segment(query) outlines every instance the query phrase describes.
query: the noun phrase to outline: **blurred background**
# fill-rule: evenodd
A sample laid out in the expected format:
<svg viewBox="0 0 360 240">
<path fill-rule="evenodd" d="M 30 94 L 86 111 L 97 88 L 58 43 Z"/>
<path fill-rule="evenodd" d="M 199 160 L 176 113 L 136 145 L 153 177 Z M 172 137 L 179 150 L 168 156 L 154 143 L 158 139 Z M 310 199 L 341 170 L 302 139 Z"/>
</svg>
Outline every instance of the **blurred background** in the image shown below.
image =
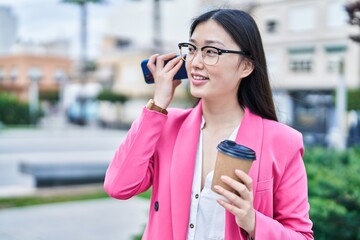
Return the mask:
<svg viewBox="0 0 360 240">
<path fill-rule="evenodd" d="M 0 0 L 0 239 L 136 239 L 140 237 L 147 217 L 148 200 L 150 191 L 140 198 L 119 202 L 108 198 L 101 188 L 106 168 L 115 150 L 125 135 L 132 122 L 139 114 L 142 108 L 153 95 L 154 86 L 145 83 L 140 66 L 141 61 L 155 53 L 178 52 L 177 43 L 188 40 L 189 27 L 193 18 L 206 10 L 219 7 L 237 8 L 249 12 L 257 22 L 262 35 L 278 117 L 280 121 L 298 130 L 303 134 L 306 151 L 304 159 L 308 173 L 311 213 L 316 239 L 360 239 L 360 96 L 360 0 L 350 0 L 165 0 Z M 188 108 L 194 104 L 188 92 L 188 82 L 184 80 L 170 106 Z M 39 230 L 38 221 L 46 225 Z M 347 231 L 338 231 L 339 227 Z"/>
</svg>

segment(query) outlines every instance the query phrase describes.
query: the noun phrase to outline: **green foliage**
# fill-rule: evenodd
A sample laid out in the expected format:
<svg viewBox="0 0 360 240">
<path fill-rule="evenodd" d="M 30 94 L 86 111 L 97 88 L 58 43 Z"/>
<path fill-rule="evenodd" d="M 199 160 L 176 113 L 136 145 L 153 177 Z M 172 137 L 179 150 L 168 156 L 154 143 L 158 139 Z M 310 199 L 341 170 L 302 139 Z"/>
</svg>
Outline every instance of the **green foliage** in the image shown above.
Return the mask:
<svg viewBox="0 0 360 240">
<path fill-rule="evenodd" d="M 0 92 L 0 121 L 2 124 L 9 125 L 25 125 L 30 124 L 31 120 L 29 110 L 29 104 L 24 102 L 19 101 L 16 97 L 11 94 L 3 92 Z M 40 110 L 34 115 L 34 120 L 37 121 L 43 116 L 43 112 Z"/>
<path fill-rule="evenodd" d="M 343 152 L 338 152 L 334 150 L 319 148 L 314 148 L 306 150 L 304 160 L 307 168 L 309 192 L 310 212 L 310 217 L 314 224 L 313 230 L 315 239 L 321 240 L 330 239 L 360 239 L 360 180 L 360 148 L 353 148 Z"/>
<path fill-rule="evenodd" d="M 19 102 L 16 98 L 16 97 L 10 94 L 2 92 L 0 92 L 0 121 L 4 124 L 12 124 L 16 125 L 21 124 L 29 124 L 30 122 L 29 107 L 27 103 Z"/>
<path fill-rule="evenodd" d="M 146 199 L 150 199 L 151 198 L 151 194 L 152 192 L 151 188 L 146 191 L 136 196 Z"/>
<path fill-rule="evenodd" d="M 350 110 L 360 110 L 360 88 L 358 89 L 356 89 L 348 90 L 347 97 L 347 109 Z"/>
<path fill-rule="evenodd" d="M 55 103 L 59 101 L 59 91 L 43 91 L 39 93 L 39 96 L 40 100 L 45 101 L 47 101 L 51 103 Z"/>
<path fill-rule="evenodd" d="M 103 90 L 105 91 L 100 92 L 97 97 L 97 100 L 102 101 L 118 102 L 123 103 L 127 101 L 128 99 L 128 97 L 122 94 L 115 93 L 111 91 L 107 90 Z"/>
<path fill-rule="evenodd" d="M 0 209 L 16 207 L 20 207 L 36 205 L 45 204 L 65 202 L 85 200 L 94 199 L 108 198 L 108 196 L 104 191 L 100 191 L 96 191 L 87 193 L 73 194 L 52 195 L 36 196 L 20 197 L 4 198 L 0 198 Z"/>
<path fill-rule="evenodd" d="M 96 71 L 98 67 L 96 62 L 92 61 L 87 61 L 85 65 L 85 71 L 88 72 L 92 72 Z"/>
</svg>

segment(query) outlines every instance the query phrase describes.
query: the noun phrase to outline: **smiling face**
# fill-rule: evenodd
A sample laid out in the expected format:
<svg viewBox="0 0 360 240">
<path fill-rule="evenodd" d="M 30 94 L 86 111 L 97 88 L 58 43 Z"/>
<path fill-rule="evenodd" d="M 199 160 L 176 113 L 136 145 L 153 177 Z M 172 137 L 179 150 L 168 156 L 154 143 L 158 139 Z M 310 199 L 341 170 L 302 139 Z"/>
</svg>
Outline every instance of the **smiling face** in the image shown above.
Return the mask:
<svg viewBox="0 0 360 240">
<path fill-rule="evenodd" d="M 204 99 L 231 98 L 237 99 L 237 91 L 242 78 L 245 77 L 251 73 L 247 69 L 246 65 L 247 60 L 239 54 L 228 54 L 228 53 L 220 55 L 217 63 L 211 66 L 204 64 L 201 54 L 200 48 L 204 46 L 213 46 L 221 49 L 241 51 L 240 47 L 235 43 L 231 37 L 223 28 L 223 27 L 213 20 L 208 20 L 197 25 L 189 41 L 196 46 L 197 52 L 192 61 L 186 63 L 186 67 L 189 77 L 191 94 L 195 97 Z"/>
</svg>

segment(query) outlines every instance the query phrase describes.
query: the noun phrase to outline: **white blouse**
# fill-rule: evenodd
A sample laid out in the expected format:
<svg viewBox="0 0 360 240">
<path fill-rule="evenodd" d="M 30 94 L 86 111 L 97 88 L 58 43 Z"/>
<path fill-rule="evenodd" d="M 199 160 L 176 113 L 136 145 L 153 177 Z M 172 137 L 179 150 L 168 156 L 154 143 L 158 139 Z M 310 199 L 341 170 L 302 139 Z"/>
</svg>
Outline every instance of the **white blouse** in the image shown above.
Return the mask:
<svg viewBox="0 0 360 240">
<path fill-rule="evenodd" d="M 196 157 L 196 158 L 192 188 L 190 212 L 187 240 L 197 240 L 201 239 L 208 240 L 223 240 L 225 233 L 225 209 L 215 201 L 223 196 L 211 191 L 211 185 L 214 171 L 209 172 L 206 177 L 203 190 L 201 190 L 202 164 L 203 137 L 202 130 L 205 125 L 205 121 L 203 117 L 201 125 L 201 129 Z M 239 127 L 239 125 L 233 132 L 229 138 L 229 140 L 235 140 Z"/>
</svg>

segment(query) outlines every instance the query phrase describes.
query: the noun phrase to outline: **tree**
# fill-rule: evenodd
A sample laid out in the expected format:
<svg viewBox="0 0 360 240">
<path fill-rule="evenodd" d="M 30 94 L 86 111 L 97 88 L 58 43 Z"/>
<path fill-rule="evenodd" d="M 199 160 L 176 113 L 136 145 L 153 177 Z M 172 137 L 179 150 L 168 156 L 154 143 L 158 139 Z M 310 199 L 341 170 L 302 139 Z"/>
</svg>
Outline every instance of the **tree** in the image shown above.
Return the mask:
<svg viewBox="0 0 360 240">
<path fill-rule="evenodd" d="M 348 14 L 349 18 L 349 23 L 352 25 L 356 25 L 360 27 L 360 0 L 356 1 L 350 2 L 345 5 L 345 9 Z M 351 39 L 356 42 L 360 43 L 360 35 L 351 35 L 350 38 Z"/>
<path fill-rule="evenodd" d="M 107 2 L 104 0 L 62 0 L 63 3 L 68 3 L 78 5 L 80 8 L 81 13 L 81 17 L 80 22 L 81 22 L 80 35 L 80 50 L 81 48 L 80 57 L 80 62 L 81 80 L 83 80 L 85 71 L 86 70 L 87 56 L 87 21 L 88 23 L 87 16 L 87 5 L 90 3 L 99 4 L 103 4 Z"/>
</svg>

